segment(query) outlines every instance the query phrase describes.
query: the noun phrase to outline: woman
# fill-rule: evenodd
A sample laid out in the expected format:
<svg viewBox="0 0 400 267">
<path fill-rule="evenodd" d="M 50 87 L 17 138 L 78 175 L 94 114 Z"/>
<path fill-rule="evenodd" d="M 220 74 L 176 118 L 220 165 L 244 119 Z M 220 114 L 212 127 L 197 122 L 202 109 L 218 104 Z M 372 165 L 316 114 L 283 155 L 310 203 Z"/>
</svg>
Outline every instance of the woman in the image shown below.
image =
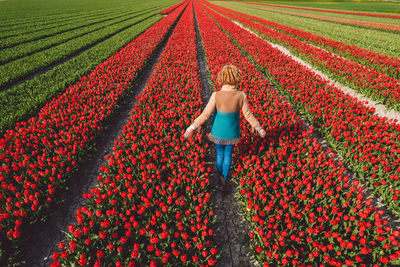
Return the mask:
<svg viewBox="0 0 400 267">
<path fill-rule="evenodd" d="M 245 119 L 249 122 L 253 129 L 256 129 L 263 139 L 266 133 L 252 113 L 248 105 L 246 94 L 236 89 L 242 80 L 240 71 L 235 65 L 225 65 L 218 74 L 217 78 L 217 82 L 222 85 L 221 90 L 212 94 L 208 103 L 202 114 L 195 119 L 193 123 L 189 126 L 183 136 L 187 138 L 207 120 L 216 109 L 212 125 L 211 132 L 207 137 L 216 144 L 217 156 L 216 162 L 220 175 L 219 179 L 223 187 L 225 188 L 231 163 L 231 157 L 233 148 L 235 144 L 239 143 L 240 139 L 239 115 L 241 109 Z"/>
</svg>

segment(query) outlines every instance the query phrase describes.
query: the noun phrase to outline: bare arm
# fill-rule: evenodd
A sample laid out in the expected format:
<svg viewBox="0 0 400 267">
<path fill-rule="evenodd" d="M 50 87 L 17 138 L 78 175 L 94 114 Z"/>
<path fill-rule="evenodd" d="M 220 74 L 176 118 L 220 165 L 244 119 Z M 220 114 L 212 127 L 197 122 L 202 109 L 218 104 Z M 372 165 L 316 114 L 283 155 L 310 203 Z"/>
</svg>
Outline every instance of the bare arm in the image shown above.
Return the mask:
<svg viewBox="0 0 400 267">
<path fill-rule="evenodd" d="M 216 103 L 215 98 L 215 91 L 211 96 L 209 101 L 202 113 L 197 117 L 194 121 L 186 130 L 184 134 L 184 138 L 188 138 L 194 130 L 195 130 L 199 127 L 210 117 L 213 112 L 215 108 Z"/>
<path fill-rule="evenodd" d="M 245 96 L 243 102 L 242 108 L 242 112 L 245 118 L 250 124 L 251 126 L 255 128 L 259 126 L 260 126 L 260 124 L 251 111 L 249 105 L 248 106 L 247 96 Z"/>
<path fill-rule="evenodd" d="M 194 120 L 195 127 L 197 128 L 206 122 L 208 119 L 212 114 L 214 112 L 216 103 L 215 98 L 215 91 L 211 96 L 209 101 L 202 113 Z"/>
<path fill-rule="evenodd" d="M 247 97 L 245 94 L 244 97 L 242 108 L 242 111 L 245 118 L 250 124 L 253 127 L 251 128 L 255 128 L 262 138 L 264 138 L 266 134 L 265 130 L 262 128 L 259 122 L 252 113 L 248 104 Z"/>
</svg>

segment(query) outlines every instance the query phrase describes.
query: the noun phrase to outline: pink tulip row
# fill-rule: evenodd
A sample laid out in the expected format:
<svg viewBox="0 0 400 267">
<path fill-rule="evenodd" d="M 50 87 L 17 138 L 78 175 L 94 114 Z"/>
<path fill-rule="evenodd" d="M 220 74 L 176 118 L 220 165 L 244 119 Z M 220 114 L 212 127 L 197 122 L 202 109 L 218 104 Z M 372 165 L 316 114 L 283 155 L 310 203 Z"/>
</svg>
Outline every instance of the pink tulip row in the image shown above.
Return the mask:
<svg viewBox="0 0 400 267">
<path fill-rule="evenodd" d="M 137 75 L 184 8 L 183 6 L 155 24 L 121 50 L 106 61 L 98 66 L 91 72 L 43 107 L 37 116 L 17 124 L 15 128 L 7 131 L 0 139 L 0 179 L 1 183 L 0 196 L 1 202 L 0 206 L 1 252 L 2 256 L 19 247 L 19 242 L 27 236 L 21 236 L 21 228 L 39 219 L 44 219 L 49 215 L 47 211 L 51 202 L 63 200 L 57 199 L 57 195 L 65 191 L 71 173 L 75 170 L 78 163 L 83 159 L 95 137 L 101 132 L 103 122 L 111 117 L 121 97 L 127 95 L 131 86 L 131 82 Z"/>
<path fill-rule="evenodd" d="M 210 10 L 215 18 L 229 26 L 229 32 L 260 68 L 264 70 L 268 77 L 275 82 L 280 90 L 306 118 L 314 124 L 330 143 L 333 148 L 342 155 L 349 167 L 361 177 L 375 194 L 382 197 L 389 208 L 396 213 L 400 213 L 399 201 L 400 193 L 399 188 L 400 184 L 399 177 L 400 148 L 397 139 L 400 133 L 400 126 L 391 120 L 374 115 L 374 109 L 367 107 L 358 100 L 343 93 L 340 89 L 329 85 L 319 76 L 270 45 L 265 41 L 245 30 L 228 19 Z"/>
<path fill-rule="evenodd" d="M 312 138 L 313 128 L 305 129 L 301 127 L 278 127 L 285 122 L 281 119 L 276 121 L 276 131 L 269 125 L 266 140 L 251 134 L 247 128 L 242 125 L 241 129 L 244 136 L 236 154 L 235 168 L 232 174 L 233 178 L 238 180 L 240 201 L 246 208 L 245 218 L 249 221 L 251 230 L 249 234 L 254 255 L 265 267 L 270 265 L 311 266 L 317 264 L 321 266 L 341 266 L 345 265 L 370 266 L 375 262 L 377 267 L 389 264 L 400 257 L 399 248 L 400 232 L 392 230 L 381 217 L 384 213 L 371 205 L 371 200 L 366 200 L 362 193 L 364 189 L 357 180 L 351 181 L 344 173 L 343 163 L 333 161 L 329 155 L 332 151 L 323 151 L 316 139 Z M 268 54 L 250 36 L 240 35 L 244 30 L 232 22 L 209 9 L 204 5 L 194 5 L 210 70 L 214 74 L 218 65 L 229 61 L 239 65 L 243 70 L 243 76 L 256 76 L 255 72 L 246 72 L 254 68 L 240 52 L 230 39 L 216 24 L 213 19 L 239 42 L 244 38 L 264 55 Z M 290 109 L 277 106 L 274 111 L 269 99 L 260 97 L 264 92 L 273 95 L 268 88 L 258 86 L 255 78 L 248 78 L 252 83 L 246 83 L 240 88 L 252 95 L 249 99 L 263 125 L 270 119 L 272 112 L 283 118 L 292 118 Z M 202 8 L 211 16 L 205 14 Z M 290 73 L 291 69 L 286 72 L 295 77 Z"/>
<path fill-rule="evenodd" d="M 54 252 L 51 266 L 70 265 L 91 266 L 211 266 L 215 264 L 219 253 L 213 242 L 214 232 L 212 227 L 215 219 L 210 201 L 211 188 L 209 181 L 210 170 L 205 161 L 207 147 L 204 143 L 204 135 L 198 133 L 191 139 L 185 140 L 182 136 L 194 113 L 199 113 L 203 106 L 196 53 L 196 41 L 192 3 L 190 2 L 167 44 L 142 94 L 137 97 L 137 104 L 131 113 L 131 117 L 116 141 L 112 155 L 107 157 L 107 164 L 101 167 L 100 186 L 92 189 L 85 196 L 89 202 L 77 211 L 76 222 L 68 227 L 70 234 L 66 241 L 59 244 L 59 251 Z"/>
</svg>

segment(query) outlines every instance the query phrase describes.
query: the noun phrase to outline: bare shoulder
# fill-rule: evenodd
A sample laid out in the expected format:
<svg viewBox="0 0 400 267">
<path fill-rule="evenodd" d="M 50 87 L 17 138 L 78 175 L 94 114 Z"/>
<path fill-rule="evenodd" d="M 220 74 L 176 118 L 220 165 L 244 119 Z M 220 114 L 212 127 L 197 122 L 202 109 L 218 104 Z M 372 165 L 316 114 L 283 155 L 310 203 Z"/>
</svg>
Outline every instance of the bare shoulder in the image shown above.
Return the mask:
<svg viewBox="0 0 400 267">
<path fill-rule="evenodd" d="M 216 92 L 213 92 L 210 97 L 210 101 L 211 101 L 215 102 L 216 100 Z"/>
</svg>

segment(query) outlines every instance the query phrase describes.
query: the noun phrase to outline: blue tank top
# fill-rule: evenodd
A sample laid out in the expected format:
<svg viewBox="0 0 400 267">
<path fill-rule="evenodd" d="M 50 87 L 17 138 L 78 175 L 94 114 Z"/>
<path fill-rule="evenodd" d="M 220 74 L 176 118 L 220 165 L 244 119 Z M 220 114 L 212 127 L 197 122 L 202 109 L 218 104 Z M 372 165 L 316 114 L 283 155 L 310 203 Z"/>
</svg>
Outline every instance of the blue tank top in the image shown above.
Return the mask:
<svg viewBox="0 0 400 267">
<path fill-rule="evenodd" d="M 239 117 L 239 113 L 238 112 L 234 112 L 226 113 L 216 110 L 214 114 L 214 118 L 211 130 L 211 135 L 216 138 L 221 139 L 236 139 L 240 137 Z"/>
</svg>

